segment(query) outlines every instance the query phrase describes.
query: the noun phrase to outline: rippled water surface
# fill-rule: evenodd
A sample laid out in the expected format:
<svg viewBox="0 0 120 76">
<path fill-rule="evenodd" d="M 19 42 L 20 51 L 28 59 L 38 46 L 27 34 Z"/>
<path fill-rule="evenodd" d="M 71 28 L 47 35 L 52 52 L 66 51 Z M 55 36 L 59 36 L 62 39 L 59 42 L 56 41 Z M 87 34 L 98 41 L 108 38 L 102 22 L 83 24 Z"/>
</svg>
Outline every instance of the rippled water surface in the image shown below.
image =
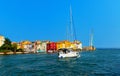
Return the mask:
<svg viewBox="0 0 120 76">
<path fill-rule="evenodd" d="M 116 50 L 112 49 L 107 50 L 103 49 L 105 50 L 97 50 L 93 52 L 81 52 L 81 57 L 79 58 L 74 58 L 58 59 L 57 54 L 31 54 L 13 55 L 1 55 L 0 58 L 0 76 L 120 76 L 120 50 Z"/>
</svg>

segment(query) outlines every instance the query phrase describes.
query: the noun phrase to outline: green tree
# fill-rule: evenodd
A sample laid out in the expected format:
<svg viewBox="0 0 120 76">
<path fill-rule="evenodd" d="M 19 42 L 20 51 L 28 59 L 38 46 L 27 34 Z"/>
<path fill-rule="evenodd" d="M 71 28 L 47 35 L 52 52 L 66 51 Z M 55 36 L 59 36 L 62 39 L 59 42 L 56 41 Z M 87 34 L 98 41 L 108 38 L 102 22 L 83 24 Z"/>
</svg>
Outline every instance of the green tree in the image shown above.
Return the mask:
<svg viewBox="0 0 120 76">
<path fill-rule="evenodd" d="M 9 38 L 5 38 L 5 42 L 4 43 L 0 48 L 0 50 L 2 50 L 7 51 L 12 49 L 12 47 L 11 42 Z"/>
<path fill-rule="evenodd" d="M 12 45 L 11 44 L 11 40 L 9 38 L 5 38 L 5 40 L 4 44 Z"/>
<path fill-rule="evenodd" d="M 15 44 L 12 44 L 12 49 L 11 50 L 16 53 L 17 47 L 17 43 L 13 43 Z"/>
<path fill-rule="evenodd" d="M 24 52 L 24 50 L 20 48 L 20 49 L 15 50 L 18 52 Z"/>
</svg>

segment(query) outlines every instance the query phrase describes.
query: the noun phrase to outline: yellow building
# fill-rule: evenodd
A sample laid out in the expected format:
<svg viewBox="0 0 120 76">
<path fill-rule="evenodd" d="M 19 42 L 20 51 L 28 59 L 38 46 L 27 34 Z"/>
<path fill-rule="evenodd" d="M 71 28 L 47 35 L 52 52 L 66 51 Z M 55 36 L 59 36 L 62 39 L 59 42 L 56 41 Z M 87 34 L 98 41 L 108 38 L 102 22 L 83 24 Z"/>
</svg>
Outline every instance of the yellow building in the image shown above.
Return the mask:
<svg viewBox="0 0 120 76">
<path fill-rule="evenodd" d="M 22 41 L 20 44 L 21 48 L 24 49 L 28 48 L 30 45 L 31 44 L 33 43 L 27 40 L 26 41 Z"/>
<path fill-rule="evenodd" d="M 63 48 L 70 48 L 71 44 L 71 42 L 66 40 L 62 41 L 57 42 L 57 50 Z"/>
<path fill-rule="evenodd" d="M 57 42 L 57 50 L 63 48 L 65 48 L 65 44 L 62 42 Z"/>
<path fill-rule="evenodd" d="M 22 49 L 22 48 L 20 43 L 17 43 L 17 49 Z"/>
<path fill-rule="evenodd" d="M 70 48 L 71 44 L 71 42 L 66 40 L 67 41 L 64 41 L 65 44 L 65 48 Z"/>
<path fill-rule="evenodd" d="M 16 42 L 15 42 L 10 43 L 13 45 L 17 45 L 17 49 L 22 49 L 21 44 Z"/>
<path fill-rule="evenodd" d="M 77 48 L 75 43 L 71 43 L 71 47 L 70 48 L 74 49 L 78 49 Z"/>
<path fill-rule="evenodd" d="M 82 50 L 82 43 L 79 41 L 74 40 L 76 41 L 72 42 L 71 47 L 72 49 L 77 50 Z"/>
<path fill-rule="evenodd" d="M 22 45 L 27 45 L 31 44 L 31 42 L 27 40 L 25 41 L 24 42 L 23 40 Z"/>
<path fill-rule="evenodd" d="M 0 47 L 4 44 L 5 38 L 4 36 L 0 36 Z"/>
</svg>

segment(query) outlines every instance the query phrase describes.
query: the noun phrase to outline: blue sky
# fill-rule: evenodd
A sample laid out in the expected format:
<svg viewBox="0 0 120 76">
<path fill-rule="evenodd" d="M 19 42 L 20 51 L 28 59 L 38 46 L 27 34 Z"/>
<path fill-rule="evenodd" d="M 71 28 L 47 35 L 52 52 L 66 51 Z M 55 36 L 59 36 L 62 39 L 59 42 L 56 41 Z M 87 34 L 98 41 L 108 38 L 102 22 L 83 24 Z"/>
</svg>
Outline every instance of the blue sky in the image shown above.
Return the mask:
<svg viewBox="0 0 120 76">
<path fill-rule="evenodd" d="M 72 7 L 72 8 L 74 23 L 76 29 L 77 39 L 81 41 L 83 44 L 83 46 L 85 46 L 89 45 L 90 30 L 93 29 L 94 31 L 94 44 L 96 47 L 111 48 L 119 48 L 120 46 L 120 0 L 0 0 L 0 34 L 5 36 L 9 38 L 13 41 L 30 40 L 32 41 L 37 40 L 47 40 L 56 41 L 65 40 L 66 38 L 66 26 L 69 25 L 70 17 L 70 13 L 69 15 L 70 9 L 70 3 Z"/>
</svg>

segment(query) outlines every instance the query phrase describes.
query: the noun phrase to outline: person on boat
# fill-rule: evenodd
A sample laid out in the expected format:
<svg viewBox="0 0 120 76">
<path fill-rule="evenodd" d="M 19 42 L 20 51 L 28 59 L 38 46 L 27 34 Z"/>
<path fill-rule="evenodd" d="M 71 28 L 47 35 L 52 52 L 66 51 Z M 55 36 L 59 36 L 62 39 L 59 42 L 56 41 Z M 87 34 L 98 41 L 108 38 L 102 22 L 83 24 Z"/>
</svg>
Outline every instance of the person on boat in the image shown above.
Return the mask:
<svg viewBox="0 0 120 76">
<path fill-rule="evenodd" d="M 66 53 L 66 49 L 63 49 L 63 53 L 67 54 Z"/>
</svg>

